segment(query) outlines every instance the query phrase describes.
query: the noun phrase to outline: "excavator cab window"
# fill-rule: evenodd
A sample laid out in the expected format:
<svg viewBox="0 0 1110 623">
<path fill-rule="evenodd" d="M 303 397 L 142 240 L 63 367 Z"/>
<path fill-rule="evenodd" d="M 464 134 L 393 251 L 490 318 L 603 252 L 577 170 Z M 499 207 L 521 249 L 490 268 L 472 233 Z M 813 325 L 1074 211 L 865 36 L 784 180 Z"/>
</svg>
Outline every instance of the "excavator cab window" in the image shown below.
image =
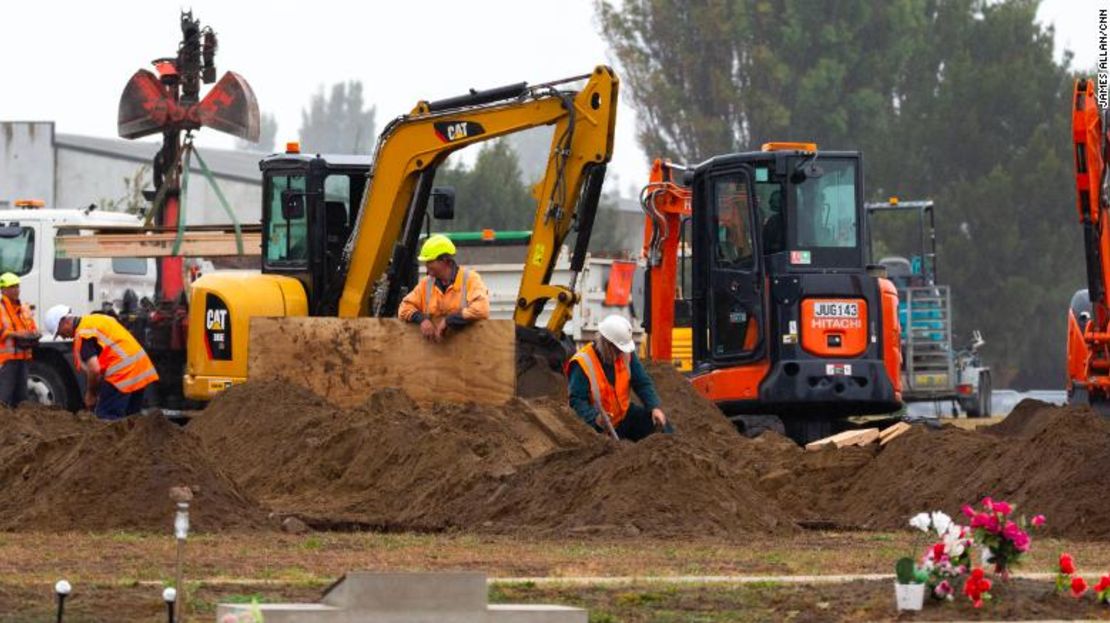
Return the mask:
<svg viewBox="0 0 1110 623">
<path fill-rule="evenodd" d="M 266 249 L 265 257 L 267 265 L 289 266 L 307 264 L 308 256 L 307 225 L 308 217 L 305 198 L 306 184 L 304 175 L 274 175 L 269 178 L 270 183 L 266 189 L 266 204 L 269 212 L 264 244 Z"/>
<path fill-rule="evenodd" d="M 795 165 L 802 174 L 791 177 L 791 192 L 787 217 L 791 234 L 789 242 L 792 253 L 792 264 L 809 264 L 825 267 L 855 267 L 862 264 L 859 229 L 859 211 L 861 203 L 858 190 L 858 166 L 855 158 L 823 158 L 819 170 L 811 163 L 800 161 Z"/>
</svg>

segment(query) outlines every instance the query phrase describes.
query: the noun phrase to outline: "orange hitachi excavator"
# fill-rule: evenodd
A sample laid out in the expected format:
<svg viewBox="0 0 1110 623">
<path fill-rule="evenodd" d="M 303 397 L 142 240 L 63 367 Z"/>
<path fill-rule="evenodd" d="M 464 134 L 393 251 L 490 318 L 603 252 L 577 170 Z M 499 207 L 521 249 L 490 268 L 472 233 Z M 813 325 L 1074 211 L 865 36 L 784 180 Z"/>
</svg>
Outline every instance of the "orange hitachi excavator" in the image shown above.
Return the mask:
<svg viewBox="0 0 1110 623">
<path fill-rule="evenodd" d="M 1096 85 L 1089 79 L 1080 79 L 1075 83 L 1072 118 L 1078 213 L 1083 229 L 1088 287 L 1073 295 L 1068 316 L 1067 362 L 1069 403 L 1088 404 L 1104 412 L 1110 411 L 1110 302 L 1108 298 L 1110 271 L 1110 142 L 1107 113 L 1099 109 L 1095 95 Z"/>
<path fill-rule="evenodd" d="M 812 143 L 768 143 L 759 151 L 718 156 L 691 168 L 656 160 L 640 200 L 648 217 L 645 228 L 647 357 L 687 368 L 681 353 L 690 352 L 689 375 L 698 391 L 714 401 L 746 435 L 776 428 L 802 443 L 831 434 L 835 419 L 845 416 L 894 412 L 901 407 L 900 338 L 895 287 L 881 276 L 881 268 L 866 265 L 867 222 L 863 204 L 861 156 L 858 152 L 819 151 Z M 689 335 L 689 350 L 680 347 Z"/>
</svg>

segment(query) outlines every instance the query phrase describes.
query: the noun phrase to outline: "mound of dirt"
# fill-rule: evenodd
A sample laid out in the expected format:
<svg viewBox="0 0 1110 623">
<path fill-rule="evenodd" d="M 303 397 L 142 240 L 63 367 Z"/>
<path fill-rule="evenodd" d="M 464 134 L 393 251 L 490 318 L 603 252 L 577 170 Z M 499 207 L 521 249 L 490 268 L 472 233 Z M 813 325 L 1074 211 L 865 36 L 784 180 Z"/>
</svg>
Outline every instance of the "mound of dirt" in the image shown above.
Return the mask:
<svg viewBox="0 0 1110 623">
<path fill-rule="evenodd" d="M 758 491 L 740 457 L 746 444 L 712 404 L 707 402 L 671 367 L 652 369 L 668 413 L 680 435 L 653 437 L 639 444 L 611 441 L 583 425 L 561 399 L 513 400 L 502 406 L 440 404 L 421 408 L 397 390 L 378 391 L 357 409 L 337 409 L 318 397 L 285 385 L 247 384 L 229 389 L 192 422 L 190 429 L 249 493 L 280 514 L 296 515 L 317 528 L 370 527 L 379 529 L 580 532 L 630 531 L 658 534 L 744 534 L 787 529 L 791 524 L 770 499 Z"/>
<path fill-rule="evenodd" d="M 1022 515 L 1045 514 L 1048 519 L 1045 534 L 1078 538 L 1110 539 L 1110 504 L 1104 494 L 1106 473 L 1110 473 L 1110 422 L 1085 408 L 1063 408 L 1026 400 L 1010 417 L 984 432 L 967 431 L 952 427 L 935 430 L 917 427 L 888 444 L 873 460 L 856 471 L 839 502 L 826 499 L 828 513 L 868 528 L 903 528 L 908 517 L 923 510 L 941 509 L 955 516 L 963 504 L 976 502 L 987 495 L 1014 503 Z"/>
<path fill-rule="evenodd" d="M 280 514 L 296 515 L 317 527 L 339 527 L 348 524 L 387 529 L 439 529 L 447 526 L 441 503 L 464 494 L 472 482 L 487 475 L 502 476 L 533 460 L 555 450 L 598 442 L 598 437 L 564 408 L 550 401 L 525 402 L 517 399 L 499 407 L 447 404 L 426 408 L 416 405 L 402 392 L 390 388 L 375 393 L 360 407 L 347 410 L 335 408 L 317 397 L 289 386 L 266 384 L 247 384 L 233 388 L 217 399 L 189 426 L 246 490 Z"/>
<path fill-rule="evenodd" d="M 24 407 L 5 413 L 0 451 L 0 530 L 114 530 L 171 531 L 175 506 L 168 496 L 170 487 L 184 485 L 191 487 L 195 495 L 190 514 L 192 529 L 201 532 L 261 529 L 268 525 L 264 512 L 215 466 L 201 447 L 199 441 L 160 415 L 132 418 L 107 424 L 87 415 L 77 416 L 65 411 Z"/>
</svg>

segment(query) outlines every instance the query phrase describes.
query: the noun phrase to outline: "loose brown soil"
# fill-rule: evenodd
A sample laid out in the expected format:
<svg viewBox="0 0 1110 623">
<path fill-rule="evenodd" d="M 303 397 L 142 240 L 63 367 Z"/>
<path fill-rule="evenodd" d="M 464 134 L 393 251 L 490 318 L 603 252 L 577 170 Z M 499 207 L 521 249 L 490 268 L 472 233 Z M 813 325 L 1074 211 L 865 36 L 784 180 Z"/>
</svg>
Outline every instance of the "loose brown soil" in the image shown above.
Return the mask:
<svg viewBox="0 0 1110 623">
<path fill-rule="evenodd" d="M 516 399 L 497 407 L 462 404 L 417 405 L 398 390 L 380 389 L 355 409 L 338 409 L 321 398 L 287 385 L 251 383 L 231 388 L 181 431 L 155 416 L 108 424 L 58 411 L 29 408 L 4 413 L 0 428 L 0 530 L 124 529 L 167 530 L 173 510 L 165 491 L 176 484 L 197 487 L 193 526 L 200 531 L 271 528 L 283 517 L 296 516 L 318 530 L 451 531 L 516 534 L 749 538 L 754 535 L 794 534 L 802 527 L 898 529 L 917 511 L 940 509 L 957 516 L 961 505 L 988 495 L 1015 503 L 1021 512 L 1048 515 L 1047 535 L 1076 538 L 1110 539 L 1110 499 L 1101 494 L 1110 465 L 1110 423 L 1085 409 L 1059 408 L 1027 400 L 999 425 L 980 430 L 914 428 L 888 445 L 806 452 L 772 432 L 755 439 L 740 438 L 720 412 L 669 366 L 650 366 L 676 435 L 655 435 L 638 444 L 609 440 L 580 423 L 561 398 Z"/>
<path fill-rule="evenodd" d="M 75 415 L 66 411 L 37 408 L 22 408 L 0 414 L 4 423 L 0 437 L 0 530 L 104 530 L 117 529 L 165 531 L 170 529 L 175 508 L 167 493 L 172 486 L 190 486 L 195 496 L 191 517 L 194 528 L 204 531 L 262 529 L 269 525 L 262 510 L 217 468 L 197 439 L 159 415 L 136 417 L 112 423 L 101 422 L 87 415 Z"/>
</svg>

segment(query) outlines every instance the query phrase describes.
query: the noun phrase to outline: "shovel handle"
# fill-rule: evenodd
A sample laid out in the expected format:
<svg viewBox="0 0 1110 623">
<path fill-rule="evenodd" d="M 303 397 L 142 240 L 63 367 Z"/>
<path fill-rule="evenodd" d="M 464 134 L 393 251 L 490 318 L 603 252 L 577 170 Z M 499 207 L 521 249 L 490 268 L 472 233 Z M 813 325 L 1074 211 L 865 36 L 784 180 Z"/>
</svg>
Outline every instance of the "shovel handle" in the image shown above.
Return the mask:
<svg viewBox="0 0 1110 623">
<path fill-rule="evenodd" d="M 613 439 L 618 440 L 620 439 L 613 426 L 612 421 L 608 414 L 602 411 L 603 412 L 599 412 L 598 419 L 601 420 L 605 429 L 610 435 Z"/>
</svg>

